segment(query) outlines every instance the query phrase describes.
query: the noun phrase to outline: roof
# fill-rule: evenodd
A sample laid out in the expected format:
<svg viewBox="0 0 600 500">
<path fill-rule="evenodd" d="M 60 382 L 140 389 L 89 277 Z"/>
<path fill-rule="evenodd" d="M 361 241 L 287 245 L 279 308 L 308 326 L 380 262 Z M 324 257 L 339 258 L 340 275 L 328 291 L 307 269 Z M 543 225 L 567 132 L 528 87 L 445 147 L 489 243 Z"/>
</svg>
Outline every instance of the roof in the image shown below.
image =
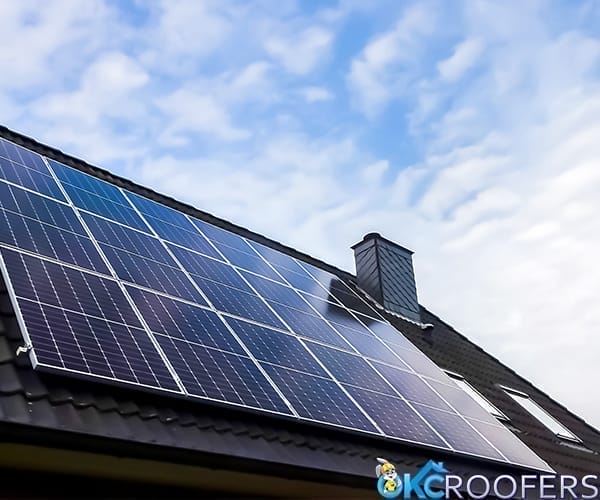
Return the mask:
<svg viewBox="0 0 600 500">
<path fill-rule="evenodd" d="M 431 452 L 419 448 L 305 424 L 298 424 L 224 408 L 214 408 L 202 404 L 34 371 L 26 356 L 15 356 L 22 339 L 6 289 L 0 282 L 0 433 L 15 440 L 65 447 L 115 451 L 179 463 L 214 464 L 216 457 L 227 457 L 228 463 L 256 472 L 282 475 L 299 474 L 317 481 L 331 482 L 333 476 L 340 484 L 372 488 L 375 458 L 383 456 L 408 472 L 415 471 L 431 457 Z M 422 322 L 434 324 L 433 329 L 423 330 L 418 325 L 384 312 L 390 322 L 442 368 L 460 373 L 478 390 L 510 418 L 521 439 L 559 472 L 580 475 L 596 473 L 600 465 L 600 433 L 428 311 L 422 307 Z M 0 136 L 68 165 L 118 185 L 334 273 L 352 284 L 356 282 L 354 276 L 299 251 L 132 183 L 0 126 Z M 585 447 L 569 446 L 561 442 L 505 394 L 497 384 L 509 386 L 527 393 L 584 441 Z M 471 458 L 438 454 L 452 472 L 464 475 L 478 473 L 489 475 L 511 470 L 511 466 L 486 463 Z"/>
</svg>

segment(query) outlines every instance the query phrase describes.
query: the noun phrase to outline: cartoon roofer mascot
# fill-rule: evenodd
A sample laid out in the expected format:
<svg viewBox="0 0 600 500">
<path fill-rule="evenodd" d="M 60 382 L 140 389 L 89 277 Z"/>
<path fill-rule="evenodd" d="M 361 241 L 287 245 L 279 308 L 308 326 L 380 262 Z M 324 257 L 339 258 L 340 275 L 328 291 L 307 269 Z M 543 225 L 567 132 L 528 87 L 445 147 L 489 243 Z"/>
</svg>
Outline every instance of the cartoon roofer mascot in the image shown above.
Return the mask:
<svg viewBox="0 0 600 500">
<path fill-rule="evenodd" d="M 402 483 L 395 469 L 394 465 L 385 459 L 381 458 L 376 458 L 379 463 L 376 467 L 376 474 L 378 478 L 377 488 L 380 495 L 386 498 L 396 498 L 400 494 L 402 487 Z"/>
</svg>

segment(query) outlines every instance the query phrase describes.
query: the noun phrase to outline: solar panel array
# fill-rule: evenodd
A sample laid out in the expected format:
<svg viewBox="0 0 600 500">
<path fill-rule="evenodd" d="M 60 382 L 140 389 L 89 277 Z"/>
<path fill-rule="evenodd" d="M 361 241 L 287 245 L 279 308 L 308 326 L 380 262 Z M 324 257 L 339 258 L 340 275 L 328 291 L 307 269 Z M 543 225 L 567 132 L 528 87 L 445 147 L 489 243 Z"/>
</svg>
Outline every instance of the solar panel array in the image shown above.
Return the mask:
<svg viewBox="0 0 600 500">
<path fill-rule="evenodd" d="M 326 271 L 23 148 L 0 139 L 0 261 L 34 367 L 125 384 L 251 409 L 500 461 L 542 469 L 549 467 L 451 381 L 444 373 L 338 277 Z"/>
</svg>

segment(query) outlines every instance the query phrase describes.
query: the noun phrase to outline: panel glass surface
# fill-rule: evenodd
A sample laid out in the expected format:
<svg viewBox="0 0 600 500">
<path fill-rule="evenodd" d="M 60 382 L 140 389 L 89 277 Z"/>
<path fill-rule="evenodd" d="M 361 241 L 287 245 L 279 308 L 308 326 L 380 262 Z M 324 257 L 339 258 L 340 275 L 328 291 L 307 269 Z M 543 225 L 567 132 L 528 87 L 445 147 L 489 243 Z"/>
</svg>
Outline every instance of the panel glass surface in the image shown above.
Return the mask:
<svg viewBox="0 0 600 500">
<path fill-rule="evenodd" d="M 224 352 L 173 338 L 157 335 L 158 342 L 169 360 L 176 370 L 188 394 L 213 400 L 241 405 L 246 407 L 287 414 L 291 414 L 285 403 L 251 359 L 247 357 Z"/>
<path fill-rule="evenodd" d="M 378 432 L 369 420 L 349 397 L 330 379 L 323 378 L 271 365 L 264 365 L 265 369 L 270 377 L 280 389 L 301 417 L 321 422 L 372 432 Z"/>
<path fill-rule="evenodd" d="M 399 398 L 354 387 L 346 387 L 349 393 L 376 421 L 386 435 L 445 448 L 450 448 L 415 411 L 405 402 Z"/>
<path fill-rule="evenodd" d="M 232 318 L 226 318 L 227 323 L 231 326 L 242 341 L 257 360 L 321 376 L 327 376 L 325 372 L 302 344 L 295 336 L 282 333 L 268 328 Z"/>
<path fill-rule="evenodd" d="M 216 309 L 238 316 L 256 321 L 272 326 L 285 329 L 285 327 L 259 296 L 230 287 L 196 276 L 192 277 Z"/>
<path fill-rule="evenodd" d="M 216 313 L 201 307 L 127 285 L 127 290 L 148 326 L 152 332 L 243 355 L 246 353 Z"/>
<path fill-rule="evenodd" d="M 54 161 L 50 171 L 40 156 L 0 140 L 0 248 L 2 268 L 25 335 L 32 344 L 32 359 L 39 367 L 200 398 L 209 401 L 295 416 L 303 419 L 378 434 L 483 457 L 546 469 L 545 464 L 482 409 L 469 403 L 444 373 L 389 323 L 342 278 L 294 258 Z M 63 265 L 31 255 L 55 259 Z"/>
<path fill-rule="evenodd" d="M 57 183 L 52 177 L 50 172 L 39 155 L 7 141 L 0 139 L 0 179 L 4 180 L 51 197 L 61 201 L 66 201 Z"/>
<path fill-rule="evenodd" d="M 335 378 L 340 382 L 384 393 L 390 393 L 391 391 L 389 386 L 385 381 L 362 357 L 338 350 L 310 342 L 307 342 L 307 346 L 317 357 Z"/>
<path fill-rule="evenodd" d="M 77 207 L 137 229 L 148 232 L 147 226 L 127 201 L 119 189 L 113 185 L 57 162 L 50 160 L 51 166 L 73 204 Z"/>
<path fill-rule="evenodd" d="M 17 300 L 30 340 L 34 346 L 37 363 L 47 366 L 165 390 L 178 391 L 178 387 L 117 283 L 111 280 L 8 250 L 2 250 L 1 254 L 12 281 Z"/>
<path fill-rule="evenodd" d="M 83 227 L 79 222 L 71 208 L 60 203 L 0 182 L 0 243 L 49 257 L 82 267 L 108 274 L 108 270 L 92 241 L 86 235 Z"/>
<path fill-rule="evenodd" d="M 209 258 L 205 256 L 174 245 L 168 244 L 170 250 L 186 271 L 194 275 L 205 278 L 212 281 L 247 292 L 252 293 L 252 289 L 249 286 L 235 269 L 226 263 Z"/>
</svg>

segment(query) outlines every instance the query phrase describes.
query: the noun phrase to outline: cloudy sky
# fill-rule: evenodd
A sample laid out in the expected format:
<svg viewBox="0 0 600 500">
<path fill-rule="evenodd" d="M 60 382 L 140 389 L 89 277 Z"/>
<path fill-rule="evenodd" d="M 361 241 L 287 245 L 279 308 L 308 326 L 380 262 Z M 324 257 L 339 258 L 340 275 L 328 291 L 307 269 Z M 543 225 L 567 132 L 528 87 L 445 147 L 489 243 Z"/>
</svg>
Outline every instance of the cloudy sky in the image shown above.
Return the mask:
<svg viewBox="0 0 600 500">
<path fill-rule="evenodd" d="M 420 302 L 587 420 L 600 428 L 600 303 L 600 5 L 599 1 L 494 2 L 394 1 L 158 1 L 58 0 L 50 1 L 0 1 L 0 122 L 79 157 L 351 271 L 355 269 L 349 246 L 373 230 L 414 250 Z"/>
</svg>

